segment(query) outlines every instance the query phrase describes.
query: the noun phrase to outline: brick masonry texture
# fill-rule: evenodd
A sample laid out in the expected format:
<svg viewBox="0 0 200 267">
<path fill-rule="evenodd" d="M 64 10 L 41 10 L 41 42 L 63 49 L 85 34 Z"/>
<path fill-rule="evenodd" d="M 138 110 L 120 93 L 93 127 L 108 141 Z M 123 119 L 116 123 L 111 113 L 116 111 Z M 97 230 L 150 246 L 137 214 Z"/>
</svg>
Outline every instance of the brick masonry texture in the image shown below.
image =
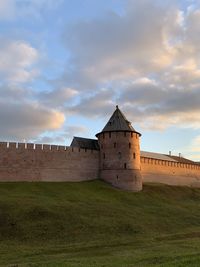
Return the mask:
<svg viewBox="0 0 200 267">
<path fill-rule="evenodd" d="M 73 182 L 92 180 L 101 178 L 115 186 L 127 190 L 137 191 L 141 190 L 140 173 L 144 182 L 151 182 L 162 183 L 170 185 L 183 185 L 195 187 L 200 187 L 200 165 L 196 164 L 188 164 L 150 158 L 140 157 L 139 141 L 135 143 L 138 139 L 134 133 L 132 138 L 129 136 L 124 137 L 124 133 L 118 133 L 118 136 L 113 132 L 111 140 L 108 133 L 105 137 L 100 137 L 102 148 L 100 151 L 95 150 L 83 149 L 62 146 L 34 144 L 12 143 L 0 142 L 0 181 L 53 181 L 57 182 L 66 181 L 75 181 Z M 116 163 L 114 156 L 120 156 L 116 153 L 120 148 L 121 155 L 125 154 L 125 158 L 120 159 L 118 163 Z M 103 161 L 102 157 L 104 153 L 109 156 L 108 160 Z M 129 153 L 123 153 L 129 145 L 131 142 Z M 126 171 L 124 171 L 124 162 L 127 163 Z M 122 146 L 118 147 L 120 142 L 123 142 Z M 114 145 L 115 142 L 119 144 Z"/>
<path fill-rule="evenodd" d="M 97 179 L 99 176 L 99 152 L 94 150 L 81 149 L 61 146 L 39 145 L 19 143 L 0 143 L 0 181 L 81 181 Z"/>
</svg>

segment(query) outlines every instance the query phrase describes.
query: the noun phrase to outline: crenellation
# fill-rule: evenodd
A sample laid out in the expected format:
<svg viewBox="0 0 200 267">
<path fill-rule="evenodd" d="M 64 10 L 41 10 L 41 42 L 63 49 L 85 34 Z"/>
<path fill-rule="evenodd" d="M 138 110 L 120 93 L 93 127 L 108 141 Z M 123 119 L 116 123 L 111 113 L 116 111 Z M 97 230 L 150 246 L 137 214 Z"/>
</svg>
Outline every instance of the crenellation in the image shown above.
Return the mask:
<svg viewBox="0 0 200 267">
<path fill-rule="evenodd" d="M 0 142 L 0 181 L 80 181 L 91 180 L 100 178 L 119 188 L 127 190 L 138 191 L 142 189 L 142 178 L 144 182 L 155 182 L 173 185 L 184 185 L 200 187 L 200 164 L 191 163 L 180 159 L 175 160 L 162 154 L 162 159 L 154 157 L 146 157 L 140 156 L 140 147 L 139 140 L 141 135 L 132 128 L 123 130 L 114 131 L 111 126 L 111 131 L 103 131 L 97 135 L 98 137 L 99 150 L 94 145 L 94 149 L 91 149 L 96 141 L 90 145 L 85 147 L 85 143 L 79 146 L 66 146 L 43 144 L 4 142 Z M 131 127 L 129 123 L 126 127 Z M 116 125 L 125 125 L 119 123 Z"/>
<path fill-rule="evenodd" d="M 53 151 L 58 151 L 58 146 L 56 145 L 51 145 L 50 150 Z"/>
<path fill-rule="evenodd" d="M 47 144 L 43 144 L 42 147 L 43 151 L 50 151 L 51 149 L 51 145 Z"/>
<path fill-rule="evenodd" d="M 18 143 L 18 149 L 21 150 L 25 150 L 25 143 Z"/>
<path fill-rule="evenodd" d="M 35 146 L 33 143 L 27 143 L 26 149 L 27 148 L 29 150 L 34 150 Z"/>
<path fill-rule="evenodd" d="M 58 146 L 58 151 L 66 151 L 66 147 L 64 146 Z"/>
<path fill-rule="evenodd" d="M 0 142 L 0 149 L 7 149 L 7 142 Z"/>
<path fill-rule="evenodd" d="M 43 148 L 42 149 L 42 144 L 35 144 L 35 150 L 42 150 Z"/>
<path fill-rule="evenodd" d="M 14 149 L 15 151 L 16 147 L 16 142 L 8 142 L 7 144 L 7 148 L 12 149 Z"/>
</svg>

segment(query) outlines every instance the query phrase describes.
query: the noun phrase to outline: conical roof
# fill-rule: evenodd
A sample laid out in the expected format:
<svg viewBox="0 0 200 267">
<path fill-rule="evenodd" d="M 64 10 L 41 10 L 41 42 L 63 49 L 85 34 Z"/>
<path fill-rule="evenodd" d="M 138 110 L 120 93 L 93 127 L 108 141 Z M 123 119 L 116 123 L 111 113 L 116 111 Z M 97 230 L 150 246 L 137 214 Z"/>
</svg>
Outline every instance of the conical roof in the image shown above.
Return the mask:
<svg viewBox="0 0 200 267">
<path fill-rule="evenodd" d="M 101 132 L 101 133 L 106 132 L 122 131 L 131 132 L 135 132 L 141 135 L 140 133 L 139 133 L 132 127 L 131 122 L 128 121 L 125 116 L 118 107 L 117 105 L 116 108 L 116 109 L 107 123 Z M 96 137 L 98 135 L 97 133 Z"/>
</svg>

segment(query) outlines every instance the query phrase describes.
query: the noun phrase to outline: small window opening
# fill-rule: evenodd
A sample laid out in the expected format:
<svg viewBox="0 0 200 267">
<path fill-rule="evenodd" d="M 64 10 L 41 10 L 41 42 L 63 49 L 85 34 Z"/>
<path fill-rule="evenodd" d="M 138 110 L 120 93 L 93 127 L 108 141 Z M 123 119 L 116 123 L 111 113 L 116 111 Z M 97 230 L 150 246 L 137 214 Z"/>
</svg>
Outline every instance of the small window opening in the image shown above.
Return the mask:
<svg viewBox="0 0 200 267">
<path fill-rule="evenodd" d="M 109 132 L 109 138 L 111 138 L 111 132 Z"/>
<path fill-rule="evenodd" d="M 116 148 L 116 141 L 114 144 L 114 148 Z"/>
<path fill-rule="evenodd" d="M 133 136 L 133 132 L 131 132 L 131 139 Z"/>
<path fill-rule="evenodd" d="M 121 152 L 118 152 L 118 158 L 121 159 Z"/>
<path fill-rule="evenodd" d="M 129 143 L 129 150 L 131 147 L 131 143 Z"/>
<path fill-rule="evenodd" d="M 135 153 L 133 153 L 133 159 L 137 158 L 136 157 Z"/>
<path fill-rule="evenodd" d="M 105 138 L 105 134 L 103 132 L 103 140 Z"/>
<path fill-rule="evenodd" d="M 109 125 L 112 125 L 112 122 L 110 120 Z"/>
<path fill-rule="evenodd" d="M 105 153 L 103 153 L 103 159 L 105 159 Z"/>
<path fill-rule="evenodd" d="M 128 168 L 127 167 L 127 164 L 125 162 L 124 164 L 124 169 Z"/>
<path fill-rule="evenodd" d="M 118 175 L 116 176 L 117 180 L 119 179 Z"/>
</svg>

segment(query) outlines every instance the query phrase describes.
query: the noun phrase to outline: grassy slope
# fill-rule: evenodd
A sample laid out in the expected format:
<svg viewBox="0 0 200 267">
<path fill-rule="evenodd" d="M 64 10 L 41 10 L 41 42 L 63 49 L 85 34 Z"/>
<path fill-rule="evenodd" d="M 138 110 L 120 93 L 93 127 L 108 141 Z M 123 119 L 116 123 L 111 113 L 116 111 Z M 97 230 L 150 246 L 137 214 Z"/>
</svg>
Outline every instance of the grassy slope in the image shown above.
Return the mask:
<svg viewBox="0 0 200 267">
<path fill-rule="evenodd" d="M 16 263 L 20 266 L 35 266 L 100 267 L 143 267 L 157 266 L 161 267 L 200 266 L 200 256 L 198 247 L 200 246 L 200 189 L 194 189 L 183 187 L 172 187 L 161 185 L 145 185 L 143 192 L 137 193 L 123 192 L 99 181 L 79 183 L 0 183 L 0 266 L 11 266 Z"/>
</svg>

